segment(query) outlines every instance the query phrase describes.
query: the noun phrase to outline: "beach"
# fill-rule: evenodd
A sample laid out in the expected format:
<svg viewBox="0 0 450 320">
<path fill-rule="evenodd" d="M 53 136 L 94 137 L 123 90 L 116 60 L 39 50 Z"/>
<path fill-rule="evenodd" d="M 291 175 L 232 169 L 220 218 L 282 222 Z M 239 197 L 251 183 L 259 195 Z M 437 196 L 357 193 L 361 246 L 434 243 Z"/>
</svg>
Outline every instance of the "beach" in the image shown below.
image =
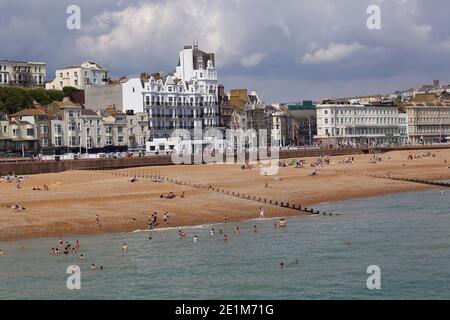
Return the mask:
<svg viewBox="0 0 450 320">
<path fill-rule="evenodd" d="M 21 183 L 21 188 L 17 188 L 16 182 L 0 181 L 0 242 L 41 237 L 58 237 L 68 235 L 80 235 L 125 232 L 145 229 L 153 211 L 158 213 L 158 227 L 170 227 L 199 225 L 226 221 L 231 222 L 258 218 L 260 207 L 264 208 L 265 218 L 309 215 L 305 212 L 273 206 L 212 191 L 208 186 L 281 202 L 311 207 L 315 205 L 343 200 L 412 191 L 419 191 L 437 187 L 415 183 L 370 177 L 366 174 L 384 176 L 389 172 L 391 177 L 433 180 L 450 180 L 450 163 L 450 149 L 420 151 L 397 151 L 381 154 L 381 160 L 371 164 L 372 155 L 336 156 L 330 158 L 330 164 L 316 168 L 318 175 L 309 176 L 313 169 L 310 165 L 317 158 L 304 158 L 306 167 L 298 169 L 293 167 L 280 168 L 276 176 L 262 176 L 257 165 L 252 170 L 241 170 L 239 164 L 165 166 L 103 171 L 70 171 L 54 174 L 31 175 Z M 188 182 L 198 186 L 181 185 L 168 182 L 154 182 L 150 179 L 140 178 L 135 183 L 129 182 L 133 174 L 144 176 L 152 174 Z M 11 204 L 19 204 L 26 209 L 20 211 L 6 207 Z M 176 194 L 175 199 L 165 199 L 160 196 L 171 192 Z M 169 223 L 164 225 L 162 218 L 165 211 L 169 213 Z M 354 157 L 354 163 L 342 163 L 350 157 Z M 409 154 L 418 156 L 418 159 L 407 160 Z M 117 173 L 126 173 L 130 177 L 118 176 Z M 420 156 L 429 152 L 435 156 Z M 98 214 L 100 221 L 99 225 L 96 220 Z M 50 190 L 43 190 L 45 184 Z"/>
</svg>

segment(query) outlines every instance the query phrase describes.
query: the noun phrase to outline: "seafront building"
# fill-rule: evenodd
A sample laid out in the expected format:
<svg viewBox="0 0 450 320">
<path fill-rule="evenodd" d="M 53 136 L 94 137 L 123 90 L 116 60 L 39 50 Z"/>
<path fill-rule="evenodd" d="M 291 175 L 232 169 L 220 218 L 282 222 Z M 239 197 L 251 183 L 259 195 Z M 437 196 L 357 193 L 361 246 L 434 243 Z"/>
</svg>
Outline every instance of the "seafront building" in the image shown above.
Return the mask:
<svg viewBox="0 0 450 320">
<path fill-rule="evenodd" d="M 150 75 L 149 82 L 145 82 L 143 93 L 144 109 L 149 119 L 150 139 L 169 138 L 175 129 L 185 129 L 193 133 L 193 129 L 219 128 L 218 86 L 217 71 L 215 67 L 215 57 L 213 53 L 207 53 L 199 49 L 197 45 L 192 46 L 185 46 L 179 55 L 179 61 L 175 73 L 164 74 L 158 73 Z"/>
<path fill-rule="evenodd" d="M 46 80 L 46 63 L 42 62 L 28 62 L 12 61 L 8 60 L 0 59 L 0 86 L 14 86 L 26 88 L 39 87 L 44 87 Z"/>
<path fill-rule="evenodd" d="M 102 86 L 94 85 L 89 85 L 85 86 L 85 108 L 95 111 L 107 106 L 115 108 L 117 110 L 124 112 L 131 110 L 135 113 L 144 112 L 143 94 L 145 78 L 129 78 L 123 77 L 117 81 Z"/>
<path fill-rule="evenodd" d="M 62 90 L 65 86 L 74 87 L 81 90 L 84 90 L 86 86 L 91 85 L 97 86 L 98 85 L 106 85 L 109 81 L 109 70 L 105 68 L 94 62 L 87 61 L 79 65 L 74 65 L 65 67 L 61 69 L 56 70 L 55 74 L 55 78 L 53 81 L 46 83 L 45 87 L 48 91 L 49 89 Z"/>
<path fill-rule="evenodd" d="M 298 145 L 313 145 L 313 139 L 317 134 L 317 125 L 316 106 L 313 101 L 309 100 L 305 100 L 301 102 L 289 103 L 287 104 L 288 112 L 297 122 L 298 126 Z"/>
<path fill-rule="evenodd" d="M 326 101 L 316 106 L 317 112 L 317 133 L 315 140 L 324 145 L 346 145 L 350 146 L 367 145 L 373 146 L 378 145 L 397 144 L 401 142 L 400 135 L 398 109 L 394 104 L 352 104 L 345 102 Z"/>
<path fill-rule="evenodd" d="M 404 104 L 408 120 L 408 142 L 413 144 L 420 143 L 445 142 L 449 140 L 450 134 L 450 101 L 438 99 L 435 94 L 424 94 L 420 95 L 417 95 L 413 101 Z"/>
</svg>

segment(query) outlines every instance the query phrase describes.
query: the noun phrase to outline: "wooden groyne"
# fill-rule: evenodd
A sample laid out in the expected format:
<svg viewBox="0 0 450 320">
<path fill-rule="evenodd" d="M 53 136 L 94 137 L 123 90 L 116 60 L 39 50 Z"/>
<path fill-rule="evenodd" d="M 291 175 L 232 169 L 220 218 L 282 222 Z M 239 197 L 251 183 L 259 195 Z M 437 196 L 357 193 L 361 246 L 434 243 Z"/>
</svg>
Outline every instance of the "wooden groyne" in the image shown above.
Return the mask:
<svg viewBox="0 0 450 320">
<path fill-rule="evenodd" d="M 200 189 L 218 193 L 228 196 L 250 201 L 257 202 L 261 204 L 304 212 L 313 215 L 334 216 L 340 215 L 329 212 L 323 212 L 297 204 L 284 201 L 270 199 L 240 192 L 232 191 L 212 186 L 213 185 L 196 184 L 189 181 L 185 181 L 163 176 L 159 173 L 150 173 L 142 171 L 134 171 L 132 170 L 124 172 L 112 172 L 108 170 L 108 172 L 114 176 L 143 179 L 156 179 L 175 184 L 185 186 L 189 186 L 196 189 Z"/>
</svg>

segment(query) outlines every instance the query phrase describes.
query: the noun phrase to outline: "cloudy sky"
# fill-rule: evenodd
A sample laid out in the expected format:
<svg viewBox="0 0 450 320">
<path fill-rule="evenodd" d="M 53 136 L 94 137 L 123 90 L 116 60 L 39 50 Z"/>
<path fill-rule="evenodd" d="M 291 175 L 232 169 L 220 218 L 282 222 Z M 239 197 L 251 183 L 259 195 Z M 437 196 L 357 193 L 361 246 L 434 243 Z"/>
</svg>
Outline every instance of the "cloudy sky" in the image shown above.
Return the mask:
<svg viewBox="0 0 450 320">
<path fill-rule="evenodd" d="M 0 0 L 0 58 L 20 60 L 47 61 L 49 79 L 53 79 L 56 68 L 90 59 L 110 68 L 112 76 L 136 75 L 144 71 L 173 71 L 178 59 L 178 50 L 196 40 L 202 50 L 215 52 L 220 79 L 227 89 L 242 88 L 255 89 L 266 102 L 287 101 L 379 93 L 419 86 L 437 79 L 450 83 L 450 20 L 448 16 L 450 2 L 437 0 L 194 0 Z M 369 30 L 366 25 L 368 6 L 376 4 L 381 8 L 381 30 Z M 66 26 L 68 5 L 78 5 L 81 10 L 81 30 L 69 30 Z"/>
</svg>

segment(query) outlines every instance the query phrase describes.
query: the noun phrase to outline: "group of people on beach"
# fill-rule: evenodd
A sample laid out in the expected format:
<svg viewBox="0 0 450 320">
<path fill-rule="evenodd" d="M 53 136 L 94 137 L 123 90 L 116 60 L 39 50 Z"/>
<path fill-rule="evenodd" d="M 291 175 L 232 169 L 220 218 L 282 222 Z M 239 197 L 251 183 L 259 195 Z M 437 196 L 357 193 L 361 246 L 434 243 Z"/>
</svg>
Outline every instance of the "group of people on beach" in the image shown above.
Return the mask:
<svg viewBox="0 0 450 320">
<path fill-rule="evenodd" d="M 317 157 L 315 161 L 313 162 L 312 162 L 310 166 L 316 168 L 324 167 L 325 165 L 329 165 L 330 163 L 330 157 L 327 155 L 322 155 L 318 157 Z"/>
<path fill-rule="evenodd" d="M 436 156 L 436 154 L 429 152 L 425 153 L 425 152 L 420 153 L 422 154 L 414 154 L 416 155 L 410 154 L 408 155 L 407 160 L 414 160 L 418 159 L 431 158 L 429 157 L 435 158 Z"/>
<path fill-rule="evenodd" d="M 49 191 L 49 187 L 45 184 L 44 184 L 42 189 L 39 187 L 33 187 L 33 191 L 40 191 L 44 190 L 45 191 Z"/>
<path fill-rule="evenodd" d="M 174 199 L 176 198 L 176 194 L 174 192 L 170 192 L 165 194 L 160 195 L 160 198 L 167 199 Z"/>
</svg>

